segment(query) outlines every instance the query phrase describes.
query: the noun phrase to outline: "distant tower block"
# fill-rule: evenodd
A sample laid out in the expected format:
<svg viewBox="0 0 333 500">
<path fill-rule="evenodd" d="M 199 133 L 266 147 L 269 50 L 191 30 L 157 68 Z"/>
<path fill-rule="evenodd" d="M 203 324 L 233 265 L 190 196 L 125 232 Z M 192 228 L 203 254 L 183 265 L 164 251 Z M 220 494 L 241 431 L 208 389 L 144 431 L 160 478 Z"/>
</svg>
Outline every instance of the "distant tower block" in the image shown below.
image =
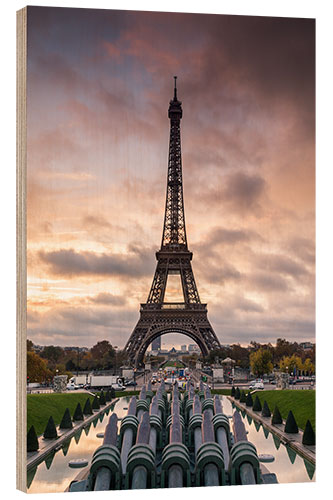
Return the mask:
<svg viewBox="0 0 333 500">
<path fill-rule="evenodd" d="M 171 333 L 178 333 L 186 335 L 193 341 L 197 343 L 203 355 L 207 355 L 210 350 L 221 348 L 220 344 L 207 317 L 207 305 L 201 303 L 195 281 L 191 264 L 193 254 L 188 250 L 185 223 L 183 195 L 180 123 L 182 116 L 182 106 L 177 97 L 176 76 L 174 90 L 174 96 L 169 105 L 168 116 L 170 120 L 170 136 L 165 213 L 161 247 L 156 253 L 157 265 L 147 302 L 140 307 L 140 317 L 124 349 L 131 363 L 137 366 L 141 364 L 145 353 L 149 345 L 164 334 Z M 167 279 L 169 275 L 180 275 L 183 297 L 183 302 L 164 302 Z"/>
<path fill-rule="evenodd" d="M 154 351 L 156 351 L 161 349 L 161 337 L 158 337 L 154 340 L 153 341 L 151 345 L 151 349 Z"/>
</svg>

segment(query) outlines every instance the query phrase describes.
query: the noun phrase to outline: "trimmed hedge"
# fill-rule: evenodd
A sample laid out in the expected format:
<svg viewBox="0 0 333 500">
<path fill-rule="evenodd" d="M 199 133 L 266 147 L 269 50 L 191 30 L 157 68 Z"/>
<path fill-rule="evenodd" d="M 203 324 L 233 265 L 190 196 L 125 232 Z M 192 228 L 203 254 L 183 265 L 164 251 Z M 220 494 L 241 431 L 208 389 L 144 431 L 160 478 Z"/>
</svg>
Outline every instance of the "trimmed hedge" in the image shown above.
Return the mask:
<svg viewBox="0 0 333 500">
<path fill-rule="evenodd" d="M 256 395 L 255 400 L 253 406 L 253 410 L 256 411 L 260 411 L 262 410 L 262 406 L 259 397 L 258 399 L 258 395 Z"/>
<path fill-rule="evenodd" d="M 32 425 L 29 430 L 27 434 L 27 452 L 31 452 L 38 451 L 39 448 L 39 444 L 36 432 L 34 426 Z"/>
<path fill-rule="evenodd" d="M 315 445 L 315 434 L 312 427 L 310 420 L 307 420 L 303 435 L 302 442 L 302 444 L 307 445 Z"/>
<path fill-rule="evenodd" d="M 271 416 L 271 412 L 267 403 L 265 399 L 264 404 L 262 410 L 261 416 L 262 415 L 264 417 L 269 417 Z"/>
<path fill-rule="evenodd" d="M 284 431 L 287 433 L 298 433 L 299 431 L 298 426 L 296 422 L 295 418 L 291 410 L 290 410 L 288 414 L 287 421 L 286 419 L 285 427 Z"/>
<path fill-rule="evenodd" d="M 100 399 L 99 401 L 100 405 L 104 405 L 106 404 L 106 400 L 105 395 L 103 389 L 100 394 Z"/>
<path fill-rule="evenodd" d="M 71 429 L 73 426 L 71 417 L 69 409 L 67 407 L 62 418 L 61 422 L 59 426 L 60 429 Z"/>
<path fill-rule="evenodd" d="M 58 436 L 55 424 L 52 416 L 50 416 L 48 422 L 44 431 L 43 436 L 46 439 L 56 439 Z"/>
<path fill-rule="evenodd" d="M 82 404 L 78 403 L 74 412 L 73 419 L 73 421 L 83 421 L 84 419 L 83 413 L 82 410 L 81 405 Z"/>
<path fill-rule="evenodd" d="M 100 406 L 98 397 L 99 396 L 95 395 L 92 405 L 92 409 L 95 410 L 99 410 Z"/>
<path fill-rule="evenodd" d="M 253 399 L 251 393 L 249 392 L 246 398 L 246 406 L 249 407 L 253 407 Z"/>
<path fill-rule="evenodd" d="M 277 404 L 274 409 L 273 415 L 272 418 L 271 423 L 276 425 L 278 424 L 282 424 L 283 422 L 282 417 L 279 410 Z"/>
<path fill-rule="evenodd" d="M 83 410 L 83 414 L 86 415 L 92 415 L 93 413 L 90 401 L 90 398 L 88 397 L 85 403 Z"/>
</svg>

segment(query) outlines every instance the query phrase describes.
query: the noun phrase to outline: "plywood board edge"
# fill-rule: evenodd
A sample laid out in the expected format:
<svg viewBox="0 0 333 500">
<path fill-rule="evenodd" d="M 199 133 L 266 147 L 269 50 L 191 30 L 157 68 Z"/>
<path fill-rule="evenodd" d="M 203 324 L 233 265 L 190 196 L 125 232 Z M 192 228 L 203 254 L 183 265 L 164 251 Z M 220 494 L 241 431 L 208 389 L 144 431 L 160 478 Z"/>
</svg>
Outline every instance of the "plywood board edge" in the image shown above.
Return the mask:
<svg viewBox="0 0 333 500">
<path fill-rule="evenodd" d="M 26 228 L 26 186 L 27 164 L 27 101 L 26 97 L 27 83 L 27 7 L 17 11 L 17 27 L 16 32 L 17 36 L 16 47 L 16 93 L 17 97 L 16 110 L 16 127 L 17 131 L 16 148 L 16 224 L 17 237 L 16 246 L 16 284 L 17 288 L 16 317 L 16 405 L 16 488 L 26 493 L 26 419 L 26 382 L 27 378 L 26 359 L 26 319 L 27 303 Z"/>
</svg>

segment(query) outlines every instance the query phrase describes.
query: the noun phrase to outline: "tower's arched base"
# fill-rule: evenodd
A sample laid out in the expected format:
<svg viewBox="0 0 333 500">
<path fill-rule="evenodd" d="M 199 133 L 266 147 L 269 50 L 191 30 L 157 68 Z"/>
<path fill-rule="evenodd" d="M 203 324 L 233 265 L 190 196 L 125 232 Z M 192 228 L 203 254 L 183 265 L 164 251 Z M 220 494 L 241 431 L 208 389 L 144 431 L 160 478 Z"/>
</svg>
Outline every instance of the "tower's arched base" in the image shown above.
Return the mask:
<svg viewBox="0 0 333 500">
<path fill-rule="evenodd" d="M 148 347 L 155 338 L 168 333 L 179 333 L 187 336 L 197 343 L 203 355 L 207 355 L 210 350 L 219 348 L 220 344 L 207 317 L 207 311 L 206 304 L 164 304 L 160 305 L 154 304 L 141 304 L 140 318 L 131 335 L 124 349 L 130 363 L 135 366 L 139 366 L 143 361 L 144 355 Z"/>
</svg>

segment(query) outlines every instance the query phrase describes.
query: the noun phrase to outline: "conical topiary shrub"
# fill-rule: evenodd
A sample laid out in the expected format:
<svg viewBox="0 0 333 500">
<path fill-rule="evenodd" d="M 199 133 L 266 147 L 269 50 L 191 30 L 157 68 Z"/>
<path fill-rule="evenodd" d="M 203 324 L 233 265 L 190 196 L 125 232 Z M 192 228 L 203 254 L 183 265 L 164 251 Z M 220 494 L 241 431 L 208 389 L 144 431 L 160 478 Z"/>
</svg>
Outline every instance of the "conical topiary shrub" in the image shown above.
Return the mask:
<svg viewBox="0 0 333 500">
<path fill-rule="evenodd" d="M 81 405 L 82 404 L 78 403 L 74 412 L 73 419 L 75 421 L 80 421 L 84 420 L 83 412 L 82 411 Z"/>
<path fill-rule="evenodd" d="M 116 396 L 115 390 L 112 386 L 110 390 L 110 395 L 111 399 L 115 398 Z"/>
<path fill-rule="evenodd" d="M 83 414 L 86 415 L 92 415 L 93 413 L 90 401 L 90 398 L 88 397 L 85 403 L 83 410 Z"/>
<path fill-rule="evenodd" d="M 111 397 L 109 389 L 108 389 L 105 395 L 105 400 L 106 402 L 110 402 L 111 401 Z"/>
<path fill-rule="evenodd" d="M 265 399 L 263 406 L 261 414 L 264 417 L 269 417 L 271 416 L 271 412 L 267 403 Z"/>
<path fill-rule="evenodd" d="M 262 410 L 262 406 L 259 398 L 258 395 L 256 395 L 255 400 L 253 406 L 253 410 L 256 411 L 260 411 Z"/>
<path fill-rule="evenodd" d="M 284 430 L 284 432 L 289 433 L 298 433 L 298 426 L 295 419 L 293 414 L 291 410 L 290 410 L 288 414 Z"/>
<path fill-rule="evenodd" d="M 99 396 L 95 395 L 92 405 L 92 409 L 95 410 L 99 410 L 100 406 L 98 397 Z"/>
<path fill-rule="evenodd" d="M 59 427 L 61 429 L 71 429 L 73 426 L 71 417 L 70 413 L 69 408 L 66 408 Z"/>
<path fill-rule="evenodd" d="M 244 391 L 242 391 L 240 397 L 240 401 L 241 403 L 245 403 L 246 401 L 246 396 Z"/>
<path fill-rule="evenodd" d="M 252 407 L 253 405 L 253 399 L 251 393 L 249 392 L 246 398 L 246 406 L 248 407 Z"/>
<path fill-rule="evenodd" d="M 275 425 L 284 423 L 283 422 L 282 417 L 278 408 L 276 404 L 273 414 L 272 418 L 271 423 Z"/>
<path fill-rule="evenodd" d="M 34 426 L 32 425 L 29 430 L 27 434 L 27 452 L 33 452 L 38 450 L 39 448 L 39 444 L 36 432 Z"/>
<path fill-rule="evenodd" d="M 302 442 L 303 445 L 315 445 L 315 434 L 312 427 L 311 422 L 308 420 L 307 420 L 303 435 Z"/>
<path fill-rule="evenodd" d="M 46 439 L 56 439 L 58 436 L 55 424 L 52 416 L 51 415 L 46 426 L 43 436 Z"/>
<path fill-rule="evenodd" d="M 103 389 L 100 394 L 100 399 L 99 401 L 100 405 L 104 405 L 106 404 L 105 395 L 103 391 Z"/>
<path fill-rule="evenodd" d="M 231 396 L 234 397 L 235 395 L 235 388 L 233 385 L 231 391 Z"/>
<path fill-rule="evenodd" d="M 241 393 L 240 395 L 240 389 L 237 387 L 235 391 L 235 399 L 237 400 L 241 399 L 240 398 Z"/>
</svg>

